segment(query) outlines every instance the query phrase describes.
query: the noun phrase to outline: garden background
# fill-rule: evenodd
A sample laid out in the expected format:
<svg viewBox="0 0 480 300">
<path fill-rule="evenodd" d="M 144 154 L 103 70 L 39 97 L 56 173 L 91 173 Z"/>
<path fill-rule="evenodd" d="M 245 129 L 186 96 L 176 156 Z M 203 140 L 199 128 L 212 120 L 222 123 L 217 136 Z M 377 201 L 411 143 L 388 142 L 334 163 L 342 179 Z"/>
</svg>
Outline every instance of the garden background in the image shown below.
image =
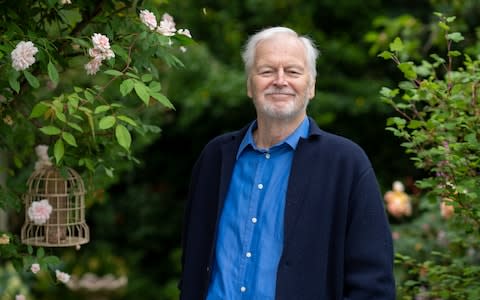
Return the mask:
<svg viewBox="0 0 480 300">
<path fill-rule="evenodd" d="M 395 269 L 399 299 L 480 299 L 479 207 L 478 203 L 480 131 L 477 124 L 480 117 L 475 83 L 480 80 L 477 61 L 456 73 L 462 83 L 473 82 L 473 91 L 454 91 L 439 84 L 416 94 L 418 76 L 433 81 L 463 64 L 464 53 L 476 61 L 480 53 L 480 0 L 330 0 L 316 1 L 294 0 L 249 0 L 55 1 L 0 0 L 0 94 L 1 206 L 8 214 L 1 217 L 0 237 L 6 232 L 10 244 L 0 244 L 0 299 L 14 299 L 16 294 L 24 294 L 30 299 L 169 299 L 178 299 L 180 244 L 183 212 L 192 165 L 206 142 L 218 134 L 240 128 L 254 117 L 253 105 L 246 95 L 245 80 L 240 52 L 247 37 L 261 28 L 280 25 L 290 27 L 313 38 L 321 52 L 317 65 L 318 74 L 316 92 L 308 111 L 324 130 L 348 137 L 363 147 L 372 161 L 383 194 L 391 190 L 393 181 L 401 181 L 409 198 L 401 204 L 396 212 L 388 211 L 397 254 Z M 53 164 L 78 169 L 87 184 L 86 215 L 91 241 L 79 248 L 26 248 L 17 240 L 26 214 L 20 199 L 36 161 L 35 147 L 47 143 Z M 48 270 L 60 269 L 78 277 L 90 272 L 100 277 L 112 274 L 115 280 L 128 277 L 128 284 L 109 290 L 93 291 L 87 288 L 74 291 L 56 280 L 47 271 L 32 275 L 29 264 L 45 257 L 59 257 L 44 264 Z M 441 127 L 444 134 L 435 135 L 435 143 L 423 143 L 416 134 L 420 125 L 402 111 L 411 111 L 411 99 L 428 99 L 458 96 L 457 103 L 418 103 L 420 109 L 436 108 L 440 111 L 452 111 L 454 116 L 437 118 L 435 125 L 422 118 L 431 134 Z M 48 131 L 44 126 L 61 123 L 62 100 L 77 98 L 92 106 L 93 126 L 84 118 L 85 126 L 69 135 Z M 98 72 L 89 76 L 84 66 L 89 60 L 90 35 L 97 32 L 107 34 L 116 58 L 106 59 Z M 20 41 L 34 40 L 41 43 L 43 37 L 43 45 L 34 64 L 26 72 L 12 70 L 11 52 Z M 177 27 L 189 29 L 192 39 L 183 34 L 166 35 L 147 26 L 139 17 L 144 8 L 155 14 L 159 22 L 165 12 L 174 17 Z M 455 202 L 457 190 L 433 181 L 417 181 L 433 177 L 467 187 L 464 200 Z M 460 164 L 440 172 L 441 166 L 421 161 L 450 161 L 441 157 L 450 149 L 458 155 L 449 157 Z M 421 61 L 433 58 L 442 68 L 436 73 Z M 455 208 L 453 215 L 441 209 L 445 199 L 451 199 Z M 392 92 L 400 83 L 403 105 L 396 105 L 392 99 L 400 92 Z M 92 142 L 81 134 L 97 129 L 97 139 Z M 473 107 L 458 104 L 466 96 Z M 469 142 L 465 149 L 456 148 L 460 142 Z M 424 149 L 435 149 L 435 153 L 422 155 Z M 470 76 L 460 76 L 464 70 L 470 70 Z M 102 105 L 94 106 L 97 99 L 103 99 Z M 434 12 L 457 19 L 446 19 Z M 112 103 L 126 105 L 117 108 Z M 465 111 L 460 117 L 455 111 Z M 456 59 L 451 65 L 448 58 Z"/>
</svg>

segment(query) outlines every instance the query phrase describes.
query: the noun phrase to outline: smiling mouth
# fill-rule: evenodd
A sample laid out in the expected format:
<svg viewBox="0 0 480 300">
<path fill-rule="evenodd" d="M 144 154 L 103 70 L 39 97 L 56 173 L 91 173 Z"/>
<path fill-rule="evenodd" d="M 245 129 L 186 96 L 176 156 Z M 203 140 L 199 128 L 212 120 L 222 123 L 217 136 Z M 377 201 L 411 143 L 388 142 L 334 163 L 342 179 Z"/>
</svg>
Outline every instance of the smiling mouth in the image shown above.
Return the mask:
<svg viewBox="0 0 480 300">
<path fill-rule="evenodd" d="M 271 96 L 295 96 L 295 94 L 294 93 L 282 92 L 269 92 L 271 93 L 267 93 L 264 95 Z"/>
</svg>

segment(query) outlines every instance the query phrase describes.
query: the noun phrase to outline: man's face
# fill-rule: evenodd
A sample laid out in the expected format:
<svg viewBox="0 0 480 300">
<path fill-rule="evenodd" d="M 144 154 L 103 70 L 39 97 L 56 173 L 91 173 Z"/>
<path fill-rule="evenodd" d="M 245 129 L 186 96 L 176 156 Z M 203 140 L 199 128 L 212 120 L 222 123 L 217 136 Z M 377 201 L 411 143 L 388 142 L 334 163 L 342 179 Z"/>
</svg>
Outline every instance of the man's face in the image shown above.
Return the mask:
<svg viewBox="0 0 480 300">
<path fill-rule="evenodd" d="M 310 99 L 314 96 L 314 88 L 315 82 L 311 77 L 307 65 L 305 48 L 301 42 L 296 37 L 286 34 L 277 34 L 271 38 L 260 42 L 257 46 L 253 65 L 249 75 L 247 84 L 248 96 L 253 99 L 257 112 L 257 117 L 262 118 L 271 118 L 281 120 L 286 120 L 302 118 L 306 115 L 306 108 Z"/>
</svg>

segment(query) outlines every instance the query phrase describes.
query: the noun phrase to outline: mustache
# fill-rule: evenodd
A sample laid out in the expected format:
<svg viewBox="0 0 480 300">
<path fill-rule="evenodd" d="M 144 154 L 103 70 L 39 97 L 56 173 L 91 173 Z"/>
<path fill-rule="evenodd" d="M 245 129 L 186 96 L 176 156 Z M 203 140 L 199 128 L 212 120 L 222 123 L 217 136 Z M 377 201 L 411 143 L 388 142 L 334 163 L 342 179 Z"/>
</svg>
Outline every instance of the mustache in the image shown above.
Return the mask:
<svg viewBox="0 0 480 300">
<path fill-rule="evenodd" d="M 294 95 L 296 94 L 293 90 L 289 89 L 270 88 L 269 88 L 264 93 L 265 95 L 278 94 L 290 95 Z"/>
</svg>

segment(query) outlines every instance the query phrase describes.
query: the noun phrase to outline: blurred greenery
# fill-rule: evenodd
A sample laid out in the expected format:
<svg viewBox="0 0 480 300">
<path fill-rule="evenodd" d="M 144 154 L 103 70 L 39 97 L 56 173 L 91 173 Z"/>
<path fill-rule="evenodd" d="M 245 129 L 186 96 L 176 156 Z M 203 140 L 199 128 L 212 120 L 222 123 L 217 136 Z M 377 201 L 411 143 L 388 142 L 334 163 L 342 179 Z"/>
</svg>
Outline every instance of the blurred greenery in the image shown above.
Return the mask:
<svg viewBox="0 0 480 300">
<path fill-rule="evenodd" d="M 411 43 L 407 45 L 411 58 L 418 58 L 439 45 L 436 36 L 428 30 L 435 19 L 432 12 L 438 11 L 457 16 L 460 27 L 466 32 L 465 49 L 474 53 L 479 53 L 480 3 L 474 0 L 368 0 L 362 1 L 340 0 L 309 1 L 295 0 L 193 0 L 170 1 L 164 6 L 158 1 L 138 1 L 139 7 L 167 11 L 184 27 L 189 28 L 196 43 L 187 47 L 187 51 L 178 55 L 185 67 L 161 76 L 163 90 L 176 107 L 175 111 L 151 113 L 146 118 L 163 129 L 159 139 L 141 141 L 133 152 L 141 161 L 137 166 L 118 167 L 121 175 L 107 189 L 99 191 L 87 209 L 87 221 L 91 229 L 91 242 L 76 252 L 51 250 L 63 257 L 72 272 L 80 272 L 80 265 L 87 269 L 85 262 L 95 257 L 104 263 L 118 260 L 118 264 L 104 266 L 101 272 L 128 275 L 128 288 L 117 299 L 135 299 L 139 298 L 169 300 L 178 298 L 176 283 L 179 277 L 180 242 L 183 213 L 191 169 L 196 158 L 207 141 L 221 133 L 238 129 L 255 117 L 251 101 L 246 95 L 245 79 L 240 54 L 243 43 L 249 35 L 265 27 L 278 25 L 290 27 L 314 38 L 321 52 L 317 67 L 318 73 L 315 96 L 309 107 L 309 113 L 323 129 L 353 139 L 366 150 L 376 171 L 382 191 L 389 191 L 392 181 L 399 179 L 406 183 L 407 191 L 415 194 L 416 213 L 408 218 L 391 220 L 396 239 L 395 246 L 398 252 L 421 260 L 442 246 L 444 225 L 438 215 L 438 207 L 423 199 L 413 182 L 426 174 L 415 169 L 409 157 L 400 146 L 400 140 L 385 130 L 387 117 L 396 116 L 395 110 L 380 101 L 379 91 L 382 86 L 391 86 L 402 77 L 395 67 L 376 57 L 397 36 L 407 37 Z M 67 288 L 38 286 L 33 289 L 39 299 L 49 299 L 45 295 L 70 300 Z M 403 267 L 396 269 L 397 280 L 402 281 L 410 278 Z"/>
</svg>

